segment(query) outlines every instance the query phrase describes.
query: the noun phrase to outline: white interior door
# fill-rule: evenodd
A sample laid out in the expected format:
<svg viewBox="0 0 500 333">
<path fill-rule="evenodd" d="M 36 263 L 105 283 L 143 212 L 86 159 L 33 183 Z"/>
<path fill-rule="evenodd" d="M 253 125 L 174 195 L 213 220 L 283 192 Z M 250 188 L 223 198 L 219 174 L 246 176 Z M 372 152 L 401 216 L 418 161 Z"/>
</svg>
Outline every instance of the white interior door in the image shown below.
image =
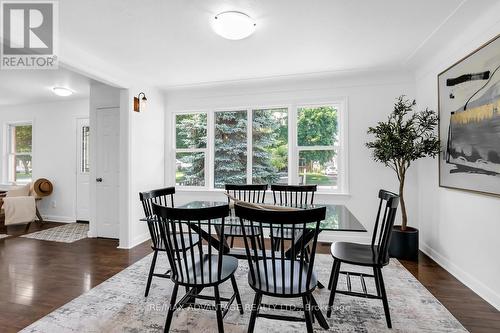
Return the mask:
<svg viewBox="0 0 500 333">
<path fill-rule="evenodd" d="M 96 164 L 96 200 L 97 198 L 96 214 L 97 236 L 109 238 L 119 238 L 119 133 L 119 108 L 105 108 L 97 110 L 96 139 L 96 153 L 97 159 Z"/>
<path fill-rule="evenodd" d="M 89 156 L 90 158 L 89 149 L 89 138 L 90 130 L 88 118 L 79 118 L 77 121 L 77 167 L 76 173 L 77 177 L 76 214 L 76 220 L 89 221 L 90 217 L 89 207 L 90 195 L 90 169 Z"/>
</svg>

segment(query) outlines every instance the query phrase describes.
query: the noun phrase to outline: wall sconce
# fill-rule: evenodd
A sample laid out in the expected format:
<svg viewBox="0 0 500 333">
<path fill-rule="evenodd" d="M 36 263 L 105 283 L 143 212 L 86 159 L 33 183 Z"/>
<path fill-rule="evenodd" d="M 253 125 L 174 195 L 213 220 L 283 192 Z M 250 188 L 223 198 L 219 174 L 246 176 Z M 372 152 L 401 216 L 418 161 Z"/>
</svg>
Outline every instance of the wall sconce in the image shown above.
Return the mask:
<svg viewBox="0 0 500 333">
<path fill-rule="evenodd" d="M 137 112 L 145 111 L 146 109 L 147 98 L 143 92 L 140 92 L 137 97 L 134 97 L 134 111 Z M 142 94 L 142 99 L 141 97 Z"/>
</svg>

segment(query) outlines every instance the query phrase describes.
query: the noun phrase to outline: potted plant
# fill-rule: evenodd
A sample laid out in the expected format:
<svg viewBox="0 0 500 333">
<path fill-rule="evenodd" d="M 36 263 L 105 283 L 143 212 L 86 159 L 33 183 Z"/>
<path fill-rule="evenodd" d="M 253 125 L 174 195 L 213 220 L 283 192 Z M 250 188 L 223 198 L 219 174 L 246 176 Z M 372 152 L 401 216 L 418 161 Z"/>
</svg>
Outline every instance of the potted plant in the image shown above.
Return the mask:
<svg viewBox="0 0 500 333">
<path fill-rule="evenodd" d="M 367 147 L 373 150 L 373 156 L 374 160 L 382 163 L 393 170 L 397 175 L 399 183 L 399 192 L 402 217 L 401 225 L 394 225 L 389 252 L 392 257 L 414 260 L 418 259 L 418 229 L 409 227 L 406 206 L 404 198 L 404 189 L 407 171 L 415 160 L 426 157 L 436 157 L 440 151 L 439 139 L 435 132 L 438 121 L 438 115 L 432 110 L 426 109 L 420 112 L 412 111 L 416 104 L 415 100 L 410 100 L 403 95 L 397 98 L 393 111 L 385 122 L 380 122 L 374 127 L 368 128 L 368 134 L 374 135 L 375 139 L 367 143 Z"/>
</svg>

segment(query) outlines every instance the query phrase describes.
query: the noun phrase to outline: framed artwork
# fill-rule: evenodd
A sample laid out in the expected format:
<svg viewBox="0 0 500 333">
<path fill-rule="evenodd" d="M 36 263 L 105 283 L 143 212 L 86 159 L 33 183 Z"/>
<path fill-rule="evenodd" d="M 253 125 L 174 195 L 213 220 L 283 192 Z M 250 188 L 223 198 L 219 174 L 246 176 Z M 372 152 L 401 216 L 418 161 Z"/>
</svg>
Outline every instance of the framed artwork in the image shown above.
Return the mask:
<svg viewBox="0 0 500 333">
<path fill-rule="evenodd" d="M 443 187 L 459 189 L 488 194 L 500 195 L 500 35 L 499 35 L 438 75 L 439 119 L 439 135 L 442 149 L 439 158 L 439 185 Z"/>
</svg>

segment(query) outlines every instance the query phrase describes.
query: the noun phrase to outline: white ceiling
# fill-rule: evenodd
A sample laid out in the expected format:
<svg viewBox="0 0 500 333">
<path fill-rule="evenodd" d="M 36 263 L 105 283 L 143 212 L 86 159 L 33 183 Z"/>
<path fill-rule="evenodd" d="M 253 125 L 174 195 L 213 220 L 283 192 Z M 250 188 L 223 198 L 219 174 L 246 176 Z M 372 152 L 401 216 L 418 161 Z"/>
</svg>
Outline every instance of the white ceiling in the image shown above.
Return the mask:
<svg viewBox="0 0 500 333">
<path fill-rule="evenodd" d="M 388 0 L 378 1 L 356 0 L 275 0 L 269 1 L 259 0 L 151 0 L 135 1 L 113 0 L 66 0 L 60 2 L 60 31 L 64 48 L 64 40 L 76 44 L 80 48 L 153 85 L 164 87 L 222 81 L 322 72 L 404 67 L 434 33 L 465 0 Z M 247 39 L 237 41 L 224 40 L 212 31 L 210 21 L 215 14 L 227 10 L 244 11 L 257 21 L 257 31 Z M 475 4 L 471 10 L 482 11 L 497 0 L 468 0 Z M 468 13 L 472 18 L 478 13 Z"/>
<path fill-rule="evenodd" d="M 498 2 L 498 0 L 313 0 L 133 0 L 59 0 L 59 39 L 61 58 L 67 58 L 67 64 L 94 78 L 108 79 L 118 72 L 130 82 L 138 81 L 162 88 L 180 87 L 208 83 L 319 73 L 346 71 L 414 69 L 416 65 L 438 51 L 441 44 L 447 42 L 450 33 L 458 33 Z M 71 98 L 82 98 L 88 96 L 89 79 L 64 69 L 56 71 L 0 71 L 0 105 L 61 100 L 48 89 L 56 85 L 66 85 L 77 92 Z M 225 40 L 214 33 L 209 23 L 215 14 L 227 10 L 244 11 L 257 21 L 257 31 L 247 39 L 236 41 Z"/>
<path fill-rule="evenodd" d="M 43 102 L 52 102 L 66 100 L 87 98 L 89 95 L 90 79 L 63 68 L 56 70 L 0 70 L 0 105 L 27 104 Z M 56 86 L 67 87 L 74 91 L 73 95 L 66 97 L 61 97 L 54 94 L 51 89 Z"/>
</svg>

